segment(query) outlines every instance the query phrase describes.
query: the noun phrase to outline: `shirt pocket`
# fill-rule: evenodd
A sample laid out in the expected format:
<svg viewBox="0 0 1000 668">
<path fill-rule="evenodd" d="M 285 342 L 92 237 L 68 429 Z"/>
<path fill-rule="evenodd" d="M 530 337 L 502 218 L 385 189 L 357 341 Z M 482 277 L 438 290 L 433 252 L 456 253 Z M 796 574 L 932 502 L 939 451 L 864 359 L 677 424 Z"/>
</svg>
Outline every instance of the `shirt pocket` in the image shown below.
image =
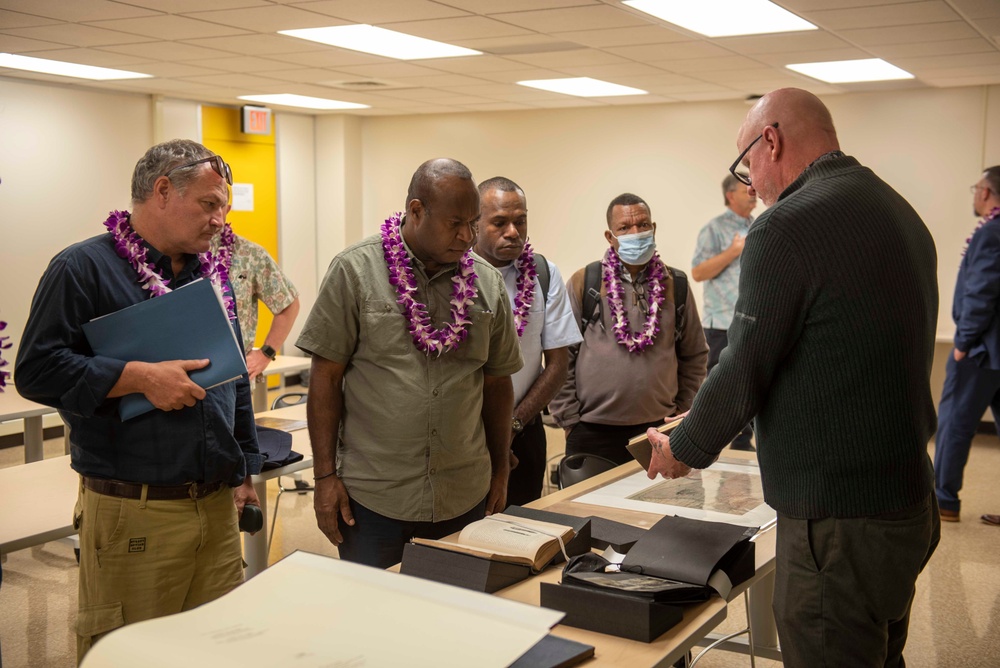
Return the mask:
<svg viewBox="0 0 1000 668">
<path fill-rule="evenodd" d="M 361 342 L 373 355 L 405 355 L 409 353 L 413 343 L 408 321 L 400 311 L 400 307 L 395 302 L 386 300 L 368 299 L 362 305 L 362 333 Z"/>
<path fill-rule="evenodd" d="M 470 321 L 467 338 L 459 344 L 458 348 L 447 354 L 453 355 L 459 359 L 476 363 L 477 367 L 485 365 L 489 358 L 492 329 L 492 323 L 494 315 L 491 311 L 478 310 L 474 308 L 470 308 L 468 315 Z"/>
</svg>

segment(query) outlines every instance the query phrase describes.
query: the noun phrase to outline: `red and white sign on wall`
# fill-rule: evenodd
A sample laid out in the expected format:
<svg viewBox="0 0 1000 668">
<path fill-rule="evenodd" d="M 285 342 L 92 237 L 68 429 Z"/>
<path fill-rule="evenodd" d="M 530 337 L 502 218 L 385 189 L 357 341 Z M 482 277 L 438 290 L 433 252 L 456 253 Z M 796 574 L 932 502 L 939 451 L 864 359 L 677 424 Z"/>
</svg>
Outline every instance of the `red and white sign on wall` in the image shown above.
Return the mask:
<svg viewBox="0 0 1000 668">
<path fill-rule="evenodd" d="M 265 107 L 244 105 L 241 109 L 241 130 L 243 134 L 262 135 L 267 135 L 271 134 L 271 109 Z"/>
</svg>

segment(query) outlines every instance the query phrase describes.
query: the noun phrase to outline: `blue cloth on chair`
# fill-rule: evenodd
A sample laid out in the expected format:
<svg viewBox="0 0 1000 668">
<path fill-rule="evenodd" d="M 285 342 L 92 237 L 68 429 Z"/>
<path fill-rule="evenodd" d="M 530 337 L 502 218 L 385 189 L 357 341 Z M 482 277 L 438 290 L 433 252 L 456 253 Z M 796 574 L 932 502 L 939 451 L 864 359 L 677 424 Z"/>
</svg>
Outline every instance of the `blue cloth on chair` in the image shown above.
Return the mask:
<svg viewBox="0 0 1000 668">
<path fill-rule="evenodd" d="M 282 430 L 265 427 L 257 426 L 257 433 L 260 452 L 265 458 L 261 470 L 268 470 L 278 468 L 302 460 L 304 456 L 291 450 L 292 438 L 291 434 Z"/>
</svg>

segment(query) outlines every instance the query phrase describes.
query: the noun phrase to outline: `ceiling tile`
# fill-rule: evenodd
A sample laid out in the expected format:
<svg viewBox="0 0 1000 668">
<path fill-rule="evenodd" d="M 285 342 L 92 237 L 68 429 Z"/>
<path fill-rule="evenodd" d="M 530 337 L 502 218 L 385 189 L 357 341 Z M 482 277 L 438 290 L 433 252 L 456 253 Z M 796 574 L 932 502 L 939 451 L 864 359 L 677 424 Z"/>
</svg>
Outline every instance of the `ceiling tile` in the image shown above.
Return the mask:
<svg viewBox="0 0 1000 668">
<path fill-rule="evenodd" d="M 609 47 L 607 50 L 617 55 L 637 61 L 644 62 L 727 56 L 734 54 L 730 51 L 707 41 L 695 41 L 666 44 L 629 46 L 625 47 Z"/>
<path fill-rule="evenodd" d="M 103 50 L 139 56 L 145 56 L 153 59 L 167 61 L 203 60 L 232 57 L 231 53 L 203 47 L 176 42 L 164 41 L 158 41 L 132 45 L 120 45 L 103 47 Z"/>
<path fill-rule="evenodd" d="M 438 0 L 438 3 L 459 8 L 473 13 L 489 15 L 498 13 L 517 12 L 537 9 L 541 3 L 537 0 L 503 0 L 499 2 L 495 0 Z M 544 6 L 549 9 L 554 8 L 593 5 L 600 4 L 600 0 L 544 0 Z"/>
<path fill-rule="evenodd" d="M 0 26 L 4 30 L 14 28 L 38 26 L 58 23 L 58 20 L 24 13 L 4 10 L 0 8 Z"/>
<path fill-rule="evenodd" d="M 851 45 L 827 31 L 819 30 L 765 35 L 744 36 L 714 39 L 713 43 L 739 53 L 748 54 L 764 54 L 803 51 L 803 50 L 845 48 Z"/>
<path fill-rule="evenodd" d="M 410 61 L 411 63 L 423 65 L 442 71 L 473 74 L 484 72 L 507 71 L 519 67 L 521 63 L 505 58 L 488 55 L 477 56 Z"/>
<path fill-rule="evenodd" d="M 94 26 L 161 39 L 181 40 L 208 37 L 217 37 L 242 34 L 247 31 L 238 28 L 225 26 L 180 16 L 162 15 L 148 18 L 127 19 L 93 22 Z"/>
<path fill-rule="evenodd" d="M 959 54 L 943 56 L 934 56 L 910 58 L 900 58 L 892 60 L 893 64 L 915 74 L 920 71 L 927 70 L 934 70 L 946 68 L 959 68 L 995 65 L 1000 65 L 1000 52 L 996 51 L 988 53 L 966 54 Z"/>
<path fill-rule="evenodd" d="M 563 39 L 574 41 L 587 46 L 594 47 L 624 46 L 665 43 L 691 40 L 690 35 L 684 34 L 659 25 L 645 25 L 632 27 L 560 32 L 559 37 Z"/>
<path fill-rule="evenodd" d="M 533 101 L 530 104 L 535 107 L 542 108 L 559 108 L 582 107 L 605 106 L 604 103 L 598 103 L 589 99 L 570 96 L 562 96 L 558 98 Z"/>
<path fill-rule="evenodd" d="M 476 74 L 479 78 L 500 83 L 505 83 L 514 84 L 519 81 L 528 80 L 558 78 L 565 77 L 560 72 L 556 71 L 539 68 L 527 68 L 523 69 L 513 70 L 502 72 L 489 72 Z"/>
<path fill-rule="evenodd" d="M 292 7 L 278 5 L 258 8 L 244 8 L 219 11 L 205 11 L 186 14 L 186 17 L 263 33 L 272 33 L 281 30 L 322 27 L 333 25 L 340 25 L 342 21 L 331 21 L 330 17 Z"/>
<path fill-rule="evenodd" d="M 458 40 L 528 34 L 528 31 L 522 28 L 481 16 L 433 20 L 384 23 L 383 27 L 408 34 L 430 39 L 454 43 Z"/>
<path fill-rule="evenodd" d="M 288 69 L 288 63 L 250 56 L 236 56 L 238 57 L 214 58 L 195 62 L 189 61 L 185 64 L 205 67 L 220 71 L 237 73 L 241 72 L 256 73 L 266 72 L 271 73 Z"/>
<path fill-rule="evenodd" d="M 220 37 L 183 40 L 187 44 L 251 55 L 291 54 L 299 53 L 319 52 L 335 48 L 309 41 L 276 34 L 248 34 L 229 37 Z"/>
<path fill-rule="evenodd" d="M 602 65 L 626 63 L 630 62 L 624 58 L 602 51 L 591 49 L 579 49 L 581 50 L 563 51 L 535 54 L 511 55 L 507 56 L 510 60 L 534 66 L 546 68 L 559 68 L 569 66 Z"/>
<path fill-rule="evenodd" d="M 324 81 L 330 80 L 338 75 L 336 72 L 327 69 L 315 68 L 301 68 L 297 69 L 269 70 L 267 76 L 298 83 L 311 83 L 315 84 Z M 285 67 L 289 67 L 286 62 Z"/>
<path fill-rule="evenodd" d="M 62 48 L 72 48 L 68 45 L 51 41 L 46 41 L 4 34 L 0 33 L 0 52 L 4 52 L 20 54 Z"/>
<path fill-rule="evenodd" d="M 837 31 L 858 28 L 868 28 L 955 21 L 961 18 L 944 2 L 937 0 L 923 2 L 909 2 L 902 4 L 809 12 L 805 15 L 806 19 L 825 29 Z"/>
<path fill-rule="evenodd" d="M 232 87 L 242 87 L 251 88 L 262 85 L 272 85 L 276 82 L 272 79 L 252 74 L 238 73 L 218 73 L 216 74 L 188 76 L 183 77 L 183 81 L 199 84 L 214 85 Z"/>
<path fill-rule="evenodd" d="M 64 23 L 26 28 L 4 29 L 7 34 L 79 47 L 87 47 L 136 43 L 149 41 L 148 37 L 87 25 Z"/>
<path fill-rule="evenodd" d="M 788 64 L 811 62 L 821 62 L 845 60 L 868 59 L 877 56 L 873 49 L 864 50 L 851 47 L 846 48 L 823 50 L 813 50 L 796 52 L 754 55 L 754 59 L 762 63 L 781 68 Z"/>
<path fill-rule="evenodd" d="M 612 106 L 622 106 L 652 104 L 658 104 L 675 101 L 662 95 L 645 95 L 621 96 L 612 97 L 596 98 Z"/>
<path fill-rule="evenodd" d="M 163 78 L 176 78 L 215 74 L 219 74 L 220 70 L 193 64 L 185 63 L 175 63 L 160 62 L 156 63 L 144 63 L 141 67 L 141 72 Z"/>
<path fill-rule="evenodd" d="M 527 105 L 510 102 L 491 101 L 486 103 L 461 104 L 462 108 L 468 111 L 478 112 L 489 111 L 514 111 L 527 110 L 533 108 Z"/>
<path fill-rule="evenodd" d="M 539 53 L 555 50 L 576 49 L 582 46 L 574 42 L 534 33 L 527 33 L 519 35 L 466 39 L 462 38 L 453 40 L 451 43 L 485 52 L 503 56 L 518 53 Z"/>
<path fill-rule="evenodd" d="M 1000 18 L 1000 4 L 995 0 L 950 0 L 952 4 L 966 17 L 971 19 L 992 18 Z"/>
<path fill-rule="evenodd" d="M 873 54 L 884 59 L 929 56 L 934 56 L 989 52 L 996 51 L 997 47 L 982 38 L 975 38 L 971 39 L 921 42 L 906 44 L 886 45 L 868 48 Z"/>
<path fill-rule="evenodd" d="M 647 75 L 655 75 L 661 73 L 660 69 L 643 63 L 625 62 L 625 63 L 606 65 L 590 65 L 575 67 L 561 67 L 559 71 L 575 76 L 585 76 L 620 83 L 619 78 Z"/>
<path fill-rule="evenodd" d="M 379 78 L 395 78 L 442 75 L 441 71 L 403 61 L 387 62 L 357 65 L 339 66 L 337 69 L 348 74 L 357 76 Z"/>
<path fill-rule="evenodd" d="M 328 47 L 321 50 L 303 53 L 289 53 L 271 54 L 270 57 L 275 60 L 308 67 L 324 67 L 335 68 L 343 66 L 390 62 L 389 59 L 354 51 L 332 47 Z"/>
<path fill-rule="evenodd" d="M 753 68 L 762 66 L 758 61 L 742 56 L 730 55 L 721 57 L 705 58 L 695 58 L 682 60 L 662 61 L 654 61 L 649 64 L 659 68 L 683 74 L 688 73 L 696 73 L 710 71 L 723 71 Z"/>
<path fill-rule="evenodd" d="M 353 23 L 378 24 L 389 22 L 411 21 L 466 16 L 467 12 L 444 4 L 427 0 L 383 0 L 375 3 L 370 0 L 321 0 L 310 2 L 295 2 L 292 6 L 308 11 L 342 19 Z"/>
<path fill-rule="evenodd" d="M 68 22 L 83 22 L 109 19 L 130 18 L 146 16 L 156 16 L 158 12 L 117 2 L 106 0 L 2 0 L 3 7 L 7 9 Z"/>
<path fill-rule="evenodd" d="M 962 21 L 954 21 L 943 23 L 932 23 L 904 26 L 858 29 L 838 31 L 838 35 L 848 41 L 863 47 L 927 41 L 943 41 L 979 37 L 978 33 L 967 23 Z"/>
<path fill-rule="evenodd" d="M 116 53 L 104 50 L 81 48 L 64 48 L 45 51 L 35 51 L 31 53 L 32 57 L 43 58 L 86 65 L 123 69 L 130 69 L 144 73 L 152 74 L 152 72 L 126 67 L 132 65 L 154 65 L 156 61 L 137 55 Z"/>
<path fill-rule="evenodd" d="M 647 26 L 652 23 L 617 6 L 607 5 L 597 5 L 593 6 L 575 7 L 556 9 L 540 9 L 532 11 L 492 14 L 493 18 L 534 31 L 551 33 L 637 26 Z"/>
<path fill-rule="evenodd" d="M 925 77 L 922 80 L 931 85 L 939 87 L 969 86 L 992 85 L 1000 84 L 1000 73 L 995 74 L 978 74 L 966 76 L 959 76 L 951 75 L 940 77 Z"/>
<path fill-rule="evenodd" d="M 741 99 L 745 96 L 740 91 L 730 90 L 722 90 L 724 91 L 699 93 L 678 93 L 672 96 L 680 101 L 693 102 L 730 100 L 735 99 Z"/>
<path fill-rule="evenodd" d="M 398 81 L 403 84 L 434 88 L 452 86 L 479 85 L 483 83 L 482 79 L 455 74 L 448 74 L 443 73 L 433 76 L 405 77 L 397 77 Z"/>
<path fill-rule="evenodd" d="M 204 11 L 208 8 L 219 10 L 267 6 L 273 4 L 267 0 L 117 0 L 128 4 L 171 14 L 182 14 L 190 12 Z M 67 0 L 53 0 L 53 1 L 68 4 Z M 21 0 L 29 3 L 35 0 Z"/>
</svg>

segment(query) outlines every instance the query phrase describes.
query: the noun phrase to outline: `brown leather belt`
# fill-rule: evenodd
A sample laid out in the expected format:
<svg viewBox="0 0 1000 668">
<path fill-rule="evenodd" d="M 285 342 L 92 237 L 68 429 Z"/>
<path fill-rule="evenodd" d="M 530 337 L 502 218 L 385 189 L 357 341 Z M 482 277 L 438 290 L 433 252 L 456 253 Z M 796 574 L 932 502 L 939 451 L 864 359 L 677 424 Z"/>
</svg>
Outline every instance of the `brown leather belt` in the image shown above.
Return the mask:
<svg viewBox="0 0 1000 668">
<path fill-rule="evenodd" d="M 183 485 L 166 486 L 148 485 L 147 500 L 165 500 L 200 499 L 221 489 L 223 485 L 220 481 L 211 483 L 191 483 Z M 140 499 L 143 484 L 89 477 L 84 476 L 83 481 L 85 488 L 101 494 L 123 498 Z"/>
</svg>

